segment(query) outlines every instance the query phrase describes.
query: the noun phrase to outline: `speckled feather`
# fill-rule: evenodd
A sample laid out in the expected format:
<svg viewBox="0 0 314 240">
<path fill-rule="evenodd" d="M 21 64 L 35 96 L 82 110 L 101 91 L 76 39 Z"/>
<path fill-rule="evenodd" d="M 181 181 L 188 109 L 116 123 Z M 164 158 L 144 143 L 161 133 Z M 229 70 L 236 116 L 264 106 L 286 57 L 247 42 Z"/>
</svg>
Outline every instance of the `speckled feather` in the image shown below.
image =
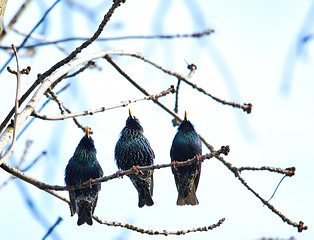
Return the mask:
<svg viewBox="0 0 314 240">
<path fill-rule="evenodd" d="M 96 158 L 96 151 L 93 140 L 88 133 L 84 136 L 81 140 L 76 149 L 73 156 L 69 161 L 65 171 L 65 182 L 67 186 L 79 185 L 91 179 L 95 179 L 103 176 L 103 171 L 99 163 Z M 88 225 L 92 225 L 92 215 L 94 212 L 97 202 L 98 197 L 98 193 L 101 188 L 101 184 L 97 183 L 89 187 L 81 189 L 69 191 L 71 209 L 71 213 L 72 217 L 77 211 L 78 215 L 78 219 L 77 224 L 80 225 L 86 222 Z"/>
<path fill-rule="evenodd" d="M 173 140 L 170 152 L 171 162 L 176 161 L 180 162 L 185 161 L 194 157 L 197 155 L 202 154 L 202 143 L 193 126 L 185 117 L 185 118 L 179 126 L 178 131 Z M 174 176 L 178 192 L 178 196 L 177 205 L 198 205 L 198 200 L 196 196 L 196 191 L 198 186 L 201 170 L 201 163 L 180 167 L 176 167 L 172 166 L 172 172 Z"/>
<path fill-rule="evenodd" d="M 149 142 L 143 133 L 143 129 L 138 119 L 130 114 L 126 122 L 126 125 L 121 132 L 121 134 L 115 148 L 115 158 L 117 166 L 121 170 L 127 170 L 135 166 L 145 166 L 152 165 L 155 157 L 154 153 L 151 147 Z M 139 197 L 139 201 L 138 206 L 143 207 L 144 205 L 151 206 L 154 204 L 152 199 L 153 191 L 153 171 L 140 171 L 136 174 L 129 174 L 130 179 L 137 190 Z"/>
</svg>

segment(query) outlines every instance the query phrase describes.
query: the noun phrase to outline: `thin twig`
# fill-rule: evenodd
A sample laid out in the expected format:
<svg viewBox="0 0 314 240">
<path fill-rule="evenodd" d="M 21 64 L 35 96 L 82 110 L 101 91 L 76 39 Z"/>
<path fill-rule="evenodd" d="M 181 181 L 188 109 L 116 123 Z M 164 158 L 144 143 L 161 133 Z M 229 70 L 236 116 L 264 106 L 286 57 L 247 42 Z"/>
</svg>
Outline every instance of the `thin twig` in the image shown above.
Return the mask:
<svg viewBox="0 0 314 240">
<path fill-rule="evenodd" d="M 23 47 L 26 42 L 29 38 L 30 36 L 39 26 L 45 19 L 49 12 L 55 7 L 58 2 L 60 2 L 60 0 L 58 0 L 48 9 L 40 20 L 34 27 L 26 37 L 23 41 L 21 45 L 17 48 L 18 50 L 22 47 Z M 14 54 L 12 54 L 8 60 L 3 66 L 0 71 L 0 73 L 3 71 L 10 62 L 14 56 Z"/>
<path fill-rule="evenodd" d="M 76 117 L 73 117 L 73 119 L 74 123 L 78 126 L 76 127 L 80 128 L 84 133 L 86 129 L 86 126 L 84 126 L 78 121 Z M 64 106 L 63 106 L 66 111 L 70 114 L 71 114 L 71 113 L 70 109 Z M 93 132 L 94 131 L 90 130 L 90 134 L 93 134 Z"/>
<path fill-rule="evenodd" d="M 286 176 L 287 175 L 283 176 L 279 183 L 278 184 L 276 188 L 271 196 L 267 201 L 268 202 L 273 198 L 279 187 L 282 182 Z"/>
<path fill-rule="evenodd" d="M 34 33 L 29 37 L 35 40 L 45 41 L 46 43 L 52 42 L 43 35 Z M 71 54 L 70 53 L 69 51 L 58 43 L 55 43 L 54 46 L 62 52 L 67 55 Z M 14 32 L 23 36 L 27 36 L 27 33 L 25 33 L 20 30 L 13 28 L 13 30 Z M 31 51 L 35 52 L 35 49 L 33 48 L 28 48 L 22 47 L 22 49 L 28 49 L 26 50 Z"/>
<path fill-rule="evenodd" d="M 68 56 L 61 61 L 57 63 L 44 73 L 38 76 L 37 80 L 34 83 L 27 91 L 22 97 L 19 102 L 20 106 L 23 103 L 30 94 L 45 78 L 49 76 L 58 69 L 68 63 L 76 57 L 83 49 L 87 47 L 93 42 L 97 39 L 110 19 L 116 8 L 120 6 L 120 4 L 125 1 L 123 0 L 118 0 L 114 1 L 112 6 L 104 17 L 104 18 L 99 26 L 97 30 L 92 37 L 85 42 Z M 2 131 L 9 121 L 13 115 L 14 111 L 14 108 L 13 108 L 2 123 L 1 122 L 0 128 L 0 132 L 3 132 Z M 61 0 L 58 0 L 53 6 L 59 1 Z M 31 31 L 30 35 L 33 32 Z M 62 77 L 63 75 L 59 76 Z M 45 13 L 48 14 L 48 12 Z"/>
<path fill-rule="evenodd" d="M 27 171 L 37 163 L 38 161 L 39 160 L 48 153 L 45 152 L 47 151 L 42 151 L 44 152 L 40 153 L 40 155 L 39 155 L 27 166 L 20 171 L 25 172 Z"/>
<path fill-rule="evenodd" d="M 202 37 L 210 34 L 214 32 L 214 30 L 210 29 L 209 29 L 202 32 L 197 33 L 185 34 L 165 35 L 149 35 L 143 36 L 139 35 L 135 36 L 112 37 L 104 38 L 99 38 L 95 41 L 115 41 L 119 40 L 140 39 L 164 39 L 181 38 L 185 38 L 192 37 L 190 38 Z M 68 38 L 52 41 L 45 42 L 21 47 L 24 48 L 32 48 L 41 46 L 45 46 L 58 43 L 72 41 L 85 41 L 89 39 L 90 38 L 84 38 L 70 37 L 72 38 Z M 9 49 L 9 47 L 5 46 L 0 46 L 0 49 Z"/>
<path fill-rule="evenodd" d="M 205 231 L 212 230 L 215 228 L 220 226 L 225 220 L 225 218 L 220 219 L 216 224 L 211 224 L 213 225 L 203 227 L 195 228 L 187 230 L 171 231 L 167 231 L 165 230 L 161 231 L 151 230 L 147 230 L 134 226 L 130 224 L 126 224 L 117 222 L 111 222 L 102 220 L 96 216 L 94 215 L 93 214 L 93 219 L 97 221 L 98 223 L 103 224 L 110 226 L 121 227 L 134 231 L 144 234 L 153 235 L 162 235 L 166 236 L 171 235 L 183 235 L 188 233 L 197 232 L 201 232 Z"/>
<path fill-rule="evenodd" d="M 63 120 L 69 118 L 77 117 L 79 116 L 92 115 L 96 113 L 102 112 L 114 109 L 121 107 L 125 107 L 132 103 L 133 103 L 144 100 L 155 100 L 159 99 L 159 98 L 167 95 L 170 93 L 174 93 L 175 91 L 173 86 L 170 87 L 170 88 L 160 93 L 155 95 L 151 95 L 141 98 L 124 101 L 118 104 L 115 104 L 108 107 L 103 107 L 96 109 L 83 111 L 81 112 L 67 114 L 63 114 L 59 116 L 52 116 L 42 115 L 38 113 L 34 110 L 32 114 L 34 117 L 45 120 Z"/>
<path fill-rule="evenodd" d="M 18 169 L 20 169 L 21 166 L 24 161 L 30 147 L 32 143 L 33 142 L 29 140 L 26 142 L 26 146 L 23 154 L 19 162 L 16 167 Z M 12 180 L 17 177 L 13 176 L 10 176 L 9 178 L 0 185 L 0 190 L 5 186 Z"/>
<path fill-rule="evenodd" d="M 21 159 L 18 165 L 17 166 L 17 167 L 19 170 L 21 166 L 24 161 L 30 147 L 33 142 L 34 141 L 28 140 L 27 140 L 25 149 Z"/>
<path fill-rule="evenodd" d="M 0 33 L 0 43 L 2 40 L 6 35 L 13 27 L 13 26 L 17 21 L 29 4 L 32 0 L 26 0 L 22 5 L 18 11 L 11 20 L 7 27 L 5 27 L 3 32 L 2 33 L 1 35 Z M 12 48 L 7 48 L 10 49 Z"/>
<path fill-rule="evenodd" d="M 48 232 L 46 234 L 42 239 L 44 240 L 51 234 L 54 229 L 62 220 L 61 216 L 60 218 L 59 216 L 56 222 L 55 222 L 53 226 L 49 228 Z"/>
<path fill-rule="evenodd" d="M 296 168 L 294 167 L 292 167 L 284 169 L 272 167 L 267 166 L 263 166 L 261 167 L 242 167 L 238 168 L 238 170 L 240 173 L 245 170 L 258 171 L 262 171 L 267 170 L 267 171 L 279 173 L 284 174 L 287 176 L 291 176 L 290 177 L 295 175 L 295 172 Z"/>
<path fill-rule="evenodd" d="M 36 118 L 32 118 L 19 133 L 17 137 L 18 140 L 19 138 L 32 123 L 35 119 Z M 51 99 L 49 99 L 51 98 L 47 99 L 45 103 L 43 104 L 42 105 L 39 109 L 38 112 L 41 112 L 46 105 L 48 104 Z M 56 93 L 57 95 L 62 92 L 66 90 L 70 85 L 69 83 L 62 88 Z"/>
<path fill-rule="evenodd" d="M 18 55 L 15 47 L 12 43 L 12 49 L 13 49 L 16 60 L 17 68 L 16 76 L 17 80 L 16 94 L 15 101 L 15 113 L 13 131 L 13 138 L 12 143 L 10 147 L 6 152 L 4 156 L 0 159 L 0 165 L 4 162 L 13 154 L 13 150 L 15 145 L 16 140 L 17 126 L 18 116 L 19 100 L 20 87 L 21 75 L 18 57 Z"/>
<path fill-rule="evenodd" d="M 61 114 L 64 114 L 64 108 L 63 104 L 58 98 L 56 94 L 52 91 L 51 87 L 47 89 L 46 95 L 57 103 L 60 110 Z"/>
<path fill-rule="evenodd" d="M 91 61 L 88 62 L 81 68 L 77 71 L 72 74 L 66 76 L 65 78 L 70 78 L 75 76 L 86 70 L 86 69 L 90 67 L 92 68 L 96 67 L 96 66 L 95 62 Z"/>
<path fill-rule="evenodd" d="M 184 81 L 187 84 L 196 89 L 200 92 L 210 97 L 216 101 L 225 105 L 228 105 L 233 107 L 242 109 L 244 112 L 251 113 L 252 108 L 252 104 L 250 103 L 245 103 L 242 105 L 234 102 L 230 102 L 226 101 L 214 96 L 206 91 L 202 88 L 199 87 L 195 84 L 189 81 L 187 78 L 180 74 L 176 72 L 166 68 L 159 64 L 146 57 L 139 53 L 124 53 L 120 55 L 123 55 L 135 57 L 144 61 L 152 65 L 166 73 Z M 104 57 L 108 60 L 108 56 Z M 119 55 L 121 54 L 116 54 Z"/>
</svg>

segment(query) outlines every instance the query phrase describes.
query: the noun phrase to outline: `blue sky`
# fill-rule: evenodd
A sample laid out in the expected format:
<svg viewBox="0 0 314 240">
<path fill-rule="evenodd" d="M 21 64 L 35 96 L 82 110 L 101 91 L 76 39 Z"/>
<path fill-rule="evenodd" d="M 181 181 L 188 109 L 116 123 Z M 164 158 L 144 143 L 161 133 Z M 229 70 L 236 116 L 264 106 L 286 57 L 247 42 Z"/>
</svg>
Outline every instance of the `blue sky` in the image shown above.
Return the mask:
<svg viewBox="0 0 314 240">
<path fill-rule="evenodd" d="M 197 207 L 179 207 L 175 205 L 177 196 L 174 180 L 170 169 L 155 170 L 154 207 L 137 208 L 137 193 L 128 178 L 119 179 L 103 184 L 95 214 L 105 220 L 129 223 L 146 229 L 167 230 L 172 231 L 212 225 L 225 216 L 226 220 L 221 227 L 209 232 L 189 234 L 183 237 L 171 236 L 166 239 L 258 239 L 263 237 L 287 239 L 293 236 L 297 239 L 312 239 L 314 235 L 312 228 L 314 211 L 313 203 L 314 193 L 312 188 L 313 178 L 313 108 L 314 71 L 313 64 L 313 40 L 300 45 L 299 40 L 302 36 L 313 34 L 313 1 L 194 1 L 194 5 L 186 1 L 136 1 L 128 0 L 116 11 L 101 37 L 113 36 L 192 33 L 210 28 L 215 30 L 215 34 L 199 39 L 147 40 L 135 40 L 94 43 L 79 56 L 102 50 L 119 49 L 138 52 L 179 73 L 188 74 L 185 61 L 195 64 L 198 68 L 191 81 L 219 98 L 240 103 L 253 103 L 252 113 L 248 115 L 241 110 L 222 105 L 184 84 L 180 88 L 179 116 L 183 116 L 185 110 L 198 132 L 217 149 L 224 145 L 230 145 L 231 152 L 225 159 L 236 166 L 271 166 L 284 168 L 296 166 L 296 175 L 283 181 L 271 203 L 288 218 L 296 222 L 302 220 L 310 229 L 300 234 L 273 213 L 239 182 L 230 171 L 215 159 L 204 162 L 197 195 L 200 203 Z M 23 183 L 24 195 L 20 189 L 21 184 L 14 180 L 0 191 L 4 209 L 0 221 L 2 236 L 13 239 L 37 239 L 42 237 L 60 215 L 63 219 L 52 236 L 56 239 L 99 237 L 107 239 L 160 239 L 166 237 L 144 235 L 119 228 L 102 226 L 95 222 L 93 226 L 76 226 L 77 216 L 71 217 L 67 205 L 34 187 Z M 23 152 L 26 140 L 31 138 L 34 142 L 26 159 L 30 162 L 44 149 L 48 154 L 26 174 L 50 184 L 64 185 L 64 169 L 83 134 L 69 119 L 57 122 L 36 120 L 21 137 L 16 146 L 14 158 L 19 159 Z M 97 65 L 103 69 L 86 71 L 78 77 L 63 83 L 71 82 L 71 88 L 58 97 L 75 112 L 114 104 L 124 100 L 141 97 L 141 93 L 128 83 L 105 60 L 98 60 Z M 128 115 L 126 107 L 78 119 L 92 128 L 99 161 L 106 176 L 117 171 L 114 159 L 114 147 Z M 130 105 L 133 114 L 139 118 L 156 155 L 155 164 L 170 163 L 170 146 L 177 129 L 171 125 L 172 117 L 151 102 L 146 101 Z M 60 39 L 66 35 L 83 36 L 92 36 L 111 2 L 94 1 L 89 9 L 95 10 L 94 20 L 82 20 L 85 15 L 61 2 L 52 12 L 45 30 L 49 39 Z M 152 94 L 156 94 L 176 83 L 176 79 L 136 59 L 128 57 L 114 57 L 121 67 Z M 26 90 L 35 79 L 37 74 L 46 71 L 51 65 L 65 57 L 63 53 L 51 46 L 38 49 L 35 58 L 21 58 L 21 64 L 33 66 L 31 74 L 23 79 L 22 91 Z M 266 199 L 271 196 L 282 176 L 277 174 L 265 172 L 247 172 L 242 174 L 250 186 Z M 4 118 L 14 103 L 15 79 L 7 73 L 1 73 L 0 80 L 2 85 L 0 97 L 1 105 L 0 118 Z M 28 32 L 43 14 L 41 8 L 50 6 L 53 2 L 45 3 L 35 0 L 16 27 Z M 46 225 L 36 219 L 25 203 L 25 190 L 29 193 L 40 213 L 46 220 Z M 9 1 L 4 22 L 9 21 L 16 10 L 17 1 Z M 12 33 L 0 44 L 7 45 L 14 44 L 19 45 L 21 38 Z M 59 114 L 57 105 L 51 102 L 43 112 L 50 115 Z M 174 104 L 174 94 L 160 100 L 173 110 Z M 78 42 L 63 44 L 70 51 L 79 46 Z M 4 181 L 9 175 L 1 171 L 0 182 Z M 7 54 L 1 51 L 0 59 L 7 59 Z M 210 152 L 203 145 L 203 153 Z M 15 63 L 11 62 L 10 66 L 15 68 Z M 37 34 L 45 31 L 41 28 Z"/>
</svg>

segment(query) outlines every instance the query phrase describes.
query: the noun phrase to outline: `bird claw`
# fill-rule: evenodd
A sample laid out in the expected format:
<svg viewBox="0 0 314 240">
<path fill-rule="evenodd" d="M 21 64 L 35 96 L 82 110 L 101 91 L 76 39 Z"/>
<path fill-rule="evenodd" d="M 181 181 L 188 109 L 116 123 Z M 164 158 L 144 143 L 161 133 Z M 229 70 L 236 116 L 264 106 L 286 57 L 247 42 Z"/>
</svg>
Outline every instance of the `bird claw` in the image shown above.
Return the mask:
<svg viewBox="0 0 314 240">
<path fill-rule="evenodd" d="M 118 175 L 122 172 L 120 170 L 116 172 L 117 177 L 119 178 L 120 176 Z M 122 177 L 123 177 L 123 176 L 122 175 Z"/>
<path fill-rule="evenodd" d="M 94 179 L 90 178 L 88 181 L 90 184 L 90 188 L 92 188 L 92 180 Z"/>
<path fill-rule="evenodd" d="M 140 170 L 139 169 L 140 166 L 138 164 L 137 166 L 133 166 L 133 169 L 135 169 L 135 173 L 137 176 L 139 171 L 142 175 L 144 173 Z"/>
<path fill-rule="evenodd" d="M 176 165 L 178 162 L 179 161 L 172 161 L 171 163 L 173 167 L 177 172 L 179 175 L 179 173 L 178 169 Z"/>
<path fill-rule="evenodd" d="M 200 154 L 197 154 L 195 157 L 197 158 L 196 165 L 195 173 L 197 174 L 198 173 L 198 169 L 197 169 L 199 162 L 199 158 Z"/>
</svg>

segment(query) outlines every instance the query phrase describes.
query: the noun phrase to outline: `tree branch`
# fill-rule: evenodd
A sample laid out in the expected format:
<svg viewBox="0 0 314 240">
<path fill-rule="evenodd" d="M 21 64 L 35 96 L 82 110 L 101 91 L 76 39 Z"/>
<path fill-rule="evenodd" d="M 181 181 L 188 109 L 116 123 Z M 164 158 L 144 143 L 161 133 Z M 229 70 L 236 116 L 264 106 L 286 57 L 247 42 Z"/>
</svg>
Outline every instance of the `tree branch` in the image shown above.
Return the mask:
<svg viewBox="0 0 314 240">
<path fill-rule="evenodd" d="M 131 169 L 123 171 L 119 171 L 115 173 L 108 176 L 103 177 L 91 180 L 79 185 L 75 186 L 67 186 L 49 185 L 27 175 L 18 169 L 13 167 L 6 163 L 3 163 L 0 167 L 7 172 L 20 179 L 31 184 L 32 185 L 42 190 L 46 190 L 65 191 L 80 189 L 91 186 L 90 184 L 105 182 L 130 174 L 135 173 L 139 171 L 145 171 L 158 169 L 167 168 L 173 166 L 173 163 L 165 164 L 161 164 L 146 166 L 136 167 L 132 167 Z M 176 162 L 174 167 L 180 167 L 193 164 L 197 162 L 203 162 L 204 160 L 213 158 L 215 155 L 211 153 L 196 157 L 183 162 Z M 229 151 L 229 147 L 222 146 L 220 150 L 215 153 L 219 155 L 223 154 L 227 155 Z"/>
<path fill-rule="evenodd" d="M 58 69 L 68 63 L 76 57 L 83 49 L 87 47 L 94 41 L 98 38 L 105 26 L 108 22 L 113 14 L 115 9 L 120 6 L 121 2 L 124 2 L 124 0 L 115 0 L 112 6 L 104 17 L 103 21 L 102 21 L 94 35 L 74 51 L 67 57 L 61 61 L 57 63 L 44 73 L 38 76 L 38 78 L 22 97 L 19 102 L 20 106 L 26 99 L 43 80 L 49 76 Z M 2 131 L 10 119 L 13 115 L 14 111 L 14 107 L 0 126 L 0 132 L 3 132 Z M 60 0 L 57 0 L 51 8 L 47 11 L 42 19 L 34 28 L 30 33 L 29 35 L 35 30 L 46 16 L 48 13 Z M 1 143 L 0 141 L 0 153 L 1 151 Z M 4 68 L 7 64 L 7 62 L 4 66 Z M 21 44 L 20 47 L 23 45 L 25 44 Z M 23 41 L 26 42 L 27 39 Z M 62 74 L 60 77 L 63 76 Z M 2 69 L 0 72 L 1 73 Z"/>
<path fill-rule="evenodd" d="M 17 80 L 16 92 L 15 103 L 15 111 L 13 129 L 13 138 L 12 143 L 10 147 L 6 152 L 2 158 L 0 160 L 0 165 L 13 154 L 13 150 L 15 145 L 16 140 L 17 128 L 18 115 L 19 101 L 20 90 L 21 80 L 21 74 L 22 74 L 20 70 L 19 61 L 17 53 L 17 51 L 14 45 L 12 43 L 12 49 L 13 49 L 16 60 L 17 68 L 16 75 L 15 73 Z M 0 153 L 2 152 L 1 150 Z"/>
<path fill-rule="evenodd" d="M 195 38 L 199 38 L 214 33 L 214 30 L 210 29 L 208 29 L 202 32 L 186 34 L 165 35 L 149 35 L 143 36 L 139 35 L 131 36 L 113 37 L 103 38 L 99 38 L 95 41 L 115 41 L 120 40 L 141 39 L 163 39 L 184 38 L 190 38 L 188 37 Z M 64 42 L 73 41 L 86 41 L 90 38 L 76 37 L 70 37 L 72 38 L 68 38 L 52 41 L 47 41 L 42 43 L 32 44 L 34 45 L 23 46 L 20 48 L 31 48 L 50 45 L 52 44 L 56 44 Z M 0 46 L 0 49 L 10 49 L 10 47 L 6 46 Z"/>
<path fill-rule="evenodd" d="M 103 112 L 121 107 L 125 107 L 132 103 L 133 103 L 144 100 L 155 100 L 174 92 L 175 91 L 173 86 L 170 87 L 170 88 L 158 94 L 154 95 L 150 95 L 143 98 L 133 99 L 121 102 L 122 103 L 112 105 L 112 106 L 107 107 L 103 107 L 96 109 L 88 110 L 80 112 L 67 114 L 63 114 L 59 116 L 51 116 L 43 115 L 38 113 L 34 110 L 32 114 L 35 117 L 44 120 L 63 120 L 69 118 L 77 117 L 79 116 L 92 115 L 95 113 Z"/>
<path fill-rule="evenodd" d="M 233 107 L 242 109 L 244 112 L 251 113 L 252 108 L 252 104 L 248 103 L 249 104 L 244 103 L 243 105 L 237 103 L 225 101 L 214 96 L 203 89 L 199 87 L 195 84 L 189 81 L 187 78 L 180 74 L 176 72 L 166 68 L 139 53 L 129 53 L 125 52 L 122 54 L 115 54 L 118 55 L 125 55 L 135 57 L 154 66 L 159 69 L 168 74 L 174 76 L 179 79 L 183 81 L 187 84 L 201 92 L 206 95 L 210 97 L 216 101 L 225 105 L 228 105 Z M 104 57 L 108 60 L 108 56 Z"/>
<path fill-rule="evenodd" d="M 60 218 L 59 216 L 58 218 L 54 225 L 51 227 L 49 229 L 45 236 L 41 239 L 44 240 L 51 234 L 54 229 L 62 220 L 61 216 Z"/>
<path fill-rule="evenodd" d="M 305 224 L 301 221 L 298 223 L 293 222 L 282 214 L 277 209 L 264 199 L 250 187 L 240 175 L 239 169 L 235 167 L 230 163 L 225 160 L 222 156 L 220 156 L 219 152 L 215 151 L 214 147 L 208 143 L 207 142 L 200 134 L 198 134 L 203 143 L 204 143 L 211 152 L 215 157 L 217 159 L 225 165 L 229 170 L 235 174 L 235 175 L 246 188 L 250 191 L 263 203 L 273 212 L 279 216 L 283 221 L 288 223 L 288 224 L 298 228 L 298 231 L 301 232 L 309 227 L 303 225 Z M 110 56 L 106 56 L 107 61 L 113 65 L 118 71 L 121 74 L 137 88 L 146 95 L 148 95 L 148 94 L 145 89 L 144 89 L 140 86 L 133 80 L 115 63 L 113 61 Z M 175 117 L 178 121 L 182 122 L 182 119 L 177 116 L 177 114 L 172 111 L 165 106 L 161 104 L 157 99 L 155 103 L 163 108 L 167 112 L 171 115 Z"/>
<path fill-rule="evenodd" d="M 17 52 L 23 45 L 24 47 L 24 45 L 29 38 L 30 36 L 38 27 L 44 20 L 50 11 L 55 7 L 58 2 L 60 2 L 60 0 L 58 0 L 48 9 L 40 20 L 31 31 L 26 37 L 23 41 L 22 44 L 18 47 Z M 10 62 L 14 56 L 14 54 L 12 54 L 5 64 L 3 66 L 0 71 L 0 73 L 3 71 Z"/>
<path fill-rule="evenodd" d="M 0 167 L 6 171 L 22 180 L 27 182 L 36 187 L 47 192 L 65 202 L 70 204 L 69 200 L 63 197 L 51 189 L 58 190 L 72 190 L 86 187 L 98 182 L 103 182 L 120 177 L 121 177 L 130 173 L 134 173 L 137 171 L 141 171 L 159 169 L 173 166 L 171 164 L 153 165 L 150 166 L 140 167 L 138 169 L 134 168 L 118 173 L 118 172 L 107 177 L 100 178 L 84 183 L 79 186 L 69 187 L 51 186 L 37 180 L 26 175 L 19 170 L 11 166 L 4 162 Z M 212 225 L 203 227 L 195 228 L 187 230 L 173 231 L 165 231 L 147 230 L 128 224 L 117 222 L 113 222 L 101 220 L 98 216 L 93 215 L 93 219 L 95 219 L 98 223 L 103 224 L 109 226 L 117 226 L 145 234 L 154 235 L 183 235 L 188 233 L 197 232 L 208 231 L 220 226 L 225 220 L 225 218 L 220 219 L 217 223 Z M 174 163 L 176 167 L 184 166 L 188 165 L 214 157 L 214 154 L 206 154 L 206 155 L 195 157 L 184 162 L 180 162 Z M 228 147 L 222 147 L 219 154 L 228 154 Z"/>
<path fill-rule="evenodd" d="M 296 169 L 295 167 L 285 168 L 287 169 L 276 168 L 267 166 L 264 166 L 260 167 L 242 167 L 238 168 L 239 173 L 240 173 L 245 170 L 258 171 L 262 171 L 266 170 L 272 172 L 280 173 L 290 177 L 295 175 L 295 171 Z"/>
<path fill-rule="evenodd" d="M 126 224 L 117 222 L 111 222 L 102 220 L 96 216 L 94 215 L 93 214 L 93 219 L 97 221 L 98 223 L 103 224 L 110 226 L 122 227 L 130 230 L 138 232 L 143 234 L 154 235 L 162 235 L 166 236 L 171 235 L 183 235 L 189 233 L 196 232 L 200 232 L 212 230 L 215 228 L 220 226 L 225 220 L 225 218 L 220 219 L 216 224 L 211 224 L 213 225 L 203 227 L 195 228 L 189 230 L 169 231 L 164 230 L 162 231 L 151 230 L 147 230 L 134 226 L 130 224 Z"/>
<path fill-rule="evenodd" d="M 4 32 L 3 30 L 2 35 L 0 31 L 0 43 L 2 40 L 6 35 L 13 27 L 13 26 L 17 21 L 29 4 L 32 0 L 26 0 L 22 5 L 18 11 L 14 16 L 10 22 L 7 27 L 4 27 Z M 9 48 L 11 47 L 7 48 L 7 49 L 11 49 Z"/>
</svg>

